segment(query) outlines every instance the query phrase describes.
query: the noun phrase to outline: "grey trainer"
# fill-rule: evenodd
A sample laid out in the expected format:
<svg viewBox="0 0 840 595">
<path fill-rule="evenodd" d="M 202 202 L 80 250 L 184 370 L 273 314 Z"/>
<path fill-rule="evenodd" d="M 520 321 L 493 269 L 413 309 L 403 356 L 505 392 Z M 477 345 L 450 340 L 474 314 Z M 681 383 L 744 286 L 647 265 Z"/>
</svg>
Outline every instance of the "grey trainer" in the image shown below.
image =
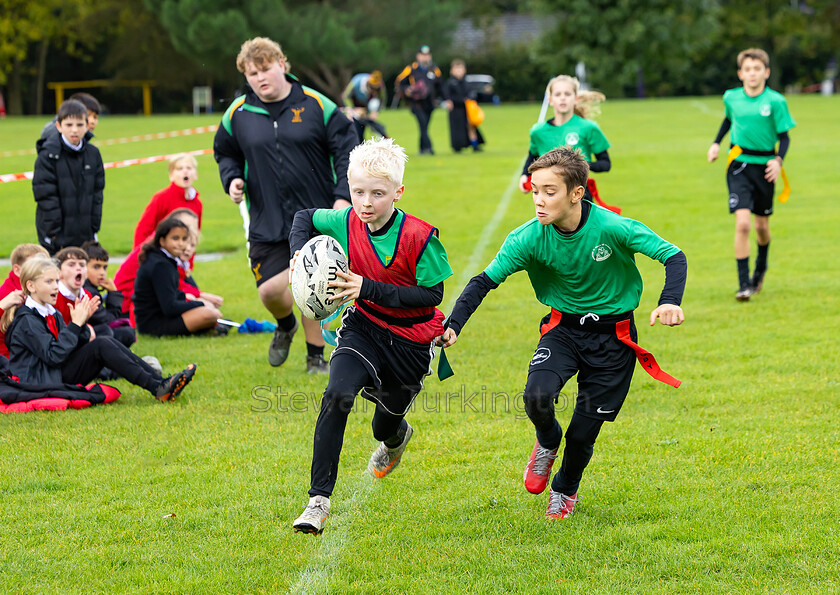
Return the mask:
<svg viewBox="0 0 840 595">
<path fill-rule="evenodd" d="M 310 498 L 308 505 L 301 515 L 294 521 L 293 527 L 296 532 L 300 532 L 314 534 L 320 534 L 323 530 L 330 511 L 330 498 L 323 496 L 315 496 Z"/>
<path fill-rule="evenodd" d="M 288 357 L 292 340 L 300 325 L 296 318 L 294 327 L 289 331 L 284 331 L 278 326 L 275 330 L 274 335 L 268 350 L 268 357 L 270 365 L 276 367 L 282 365 Z"/>
</svg>

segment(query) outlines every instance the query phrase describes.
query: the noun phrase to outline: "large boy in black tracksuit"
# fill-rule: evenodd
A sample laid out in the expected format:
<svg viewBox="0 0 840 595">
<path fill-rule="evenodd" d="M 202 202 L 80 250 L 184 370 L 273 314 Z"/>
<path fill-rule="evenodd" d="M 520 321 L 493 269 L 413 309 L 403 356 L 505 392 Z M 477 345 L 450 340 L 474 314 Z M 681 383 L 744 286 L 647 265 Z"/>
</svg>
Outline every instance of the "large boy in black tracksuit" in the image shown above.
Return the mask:
<svg viewBox="0 0 840 595">
<path fill-rule="evenodd" d="M 246 198 L 250 222 L 248 231 L 250 264 L 262 303 L 277 320 L 277 327 L 268 351 L 269 365 L 280 366 L 287 360 L 292 339 L 299 326 L 293 311 L 287 276 L 290 255 L 288 238 L 295 211 L 308 208 L 329 208 L 346 206 L 350 201 L 347 180 L 348 153 L 359 141 L 354 123 L 327 97 L 302 85 L 288 73 L 288 63 L 280 45 L 267 38 L 258 37 L 245 42 L 237 58 L 237 69 L 244 74 L 249 86 L 247 93 L 235 99 L 224 115 L 214 140 L 214 151 L 224 189 L 237 204 Z M 307 372 L 324 374 L 328 367 L 323 357 L 323 341 L 318 324 L 313 321 L 302 320 L 307 342 Z"/>
<path fill-rule="evenodd" d="M 98 148 L 88 142 L 92 136 L 87 130 L 87 108 L 76 100 L 67 100 L 59 108 L 56 124 L 59 134 L 40 138 L 36 144 L 38 155 L 34 167 L 33 192 L 36 203 L 36 225 L 39 241 L 52 256 L 63 247 L 80 245 L 86 241 L 93 240 L 101 225 L 105 179 L 103 162 Z"/>
</svg>

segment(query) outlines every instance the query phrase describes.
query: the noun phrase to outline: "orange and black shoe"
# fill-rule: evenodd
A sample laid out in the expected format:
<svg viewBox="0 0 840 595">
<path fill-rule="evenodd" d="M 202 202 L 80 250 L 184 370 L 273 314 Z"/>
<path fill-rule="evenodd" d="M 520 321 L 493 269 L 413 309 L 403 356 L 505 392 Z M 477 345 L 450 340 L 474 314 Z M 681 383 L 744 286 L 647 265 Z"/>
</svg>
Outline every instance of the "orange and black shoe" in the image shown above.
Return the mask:
<svg viewBox="0 0 840 595">
<path fill-rule="evenodd" d="M 549 520 L 565 520 L 573 514 L 578 498 L 577 492 L 570 496 L 564 494 L 550 489 L 549 501 L 545 517 Z"/>
<path fill-rule="evenodd" d="M 155 394 L 155 398 L 162 402 L 174 400 L 192 380 L 196 371 L 196 364 L 190 364 L 182 371 L 164 380 L 158 388 Z"/>
<path fill-rule="evenodd" d="M 384 477 L 394 470 L 399 464 L 403 453 L 407 445 L 413 434 L 413 428 L 406 422 L 407 428 L 404 439 L 400 445 L 394 448 L 390 448 L 382 441 L 373 453 L 369 461 L 368 470 L 373 476 L 380 479 Z"/>
<path fill-rule="evenodd" d="M 554 461 L 557 457 L 559 447 L 551 450 L 542 447 L 537 440 L 526 467 L 523 476 L 523 480 L 527 491 L 536 494 L 542 493 L 545 489 L 548 483 L 552 466 Z"/>
</svg>

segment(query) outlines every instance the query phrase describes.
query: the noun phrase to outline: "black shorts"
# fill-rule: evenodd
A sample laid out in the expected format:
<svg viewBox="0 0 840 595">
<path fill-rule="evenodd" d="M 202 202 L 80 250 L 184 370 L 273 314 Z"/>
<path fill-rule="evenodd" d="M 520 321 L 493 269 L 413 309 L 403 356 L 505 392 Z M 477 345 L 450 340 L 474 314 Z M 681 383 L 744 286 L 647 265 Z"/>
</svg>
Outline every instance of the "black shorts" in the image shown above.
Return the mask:
<svg viewBox="0 0 840 595">
<path fill-rule="evenodd" d="M 363 397 L 376 403 L 393 415 L 405 415 L 409 410 L 415 398 L 422 388 L 424 377 L 432 373 L 431 366 L 435 351 L 432 343 L 420 343 L 403 338 L 380 327 L 367 319 L 351 305 L 342 316 L 342 325 L 338 332 L 337 347 L 332 351 L 331 358 L 338 353 L 351 353 L 363 365 L 374 380 L 373 386 L 365 387 L 361 393 Z"/>
<path fill-rule="evenodd" d="M 288 269 L 291 255 L 289 242 L 284 240 L 279 242 L 250 242 L 249 249 L 249 257 L 251 269 L 255 277 L 257 287 L 269 279 L 279 274 Z"/>
<path fill-rule="evenodd" d="M 620 410 L 628 393 L 637 360 L 634 351 L 618 339 L 615 334 L 597 333 L 558 325 L 542 336 L 529 366 L 529 371 L 544 370 L 556 373 L 560 377 L 562 386 L 577 372 L 578 390 L 574 412 L 585 417 L 606 421 L 614 421 Z M 631 318 L 630 333 L 633 342 L 637 341 L 636 327 Z M 609 317 L 601 317 L 601 322 L 605 322 Z M 549 315 L 542 322 L 548 322 Z"/>
<path fill-rule="evenodd" d="M 733 213 L 740 209 L 749 209 L 753 214 L 761 216 L 769 216 L 773 214 L 774 183 L 768 182 L 764 177 L 767 164 L 750 164 L 737 161 L 733 161 L 727 171 L 727 182 L 729 193 L 729 212 Z"/>
</svg>

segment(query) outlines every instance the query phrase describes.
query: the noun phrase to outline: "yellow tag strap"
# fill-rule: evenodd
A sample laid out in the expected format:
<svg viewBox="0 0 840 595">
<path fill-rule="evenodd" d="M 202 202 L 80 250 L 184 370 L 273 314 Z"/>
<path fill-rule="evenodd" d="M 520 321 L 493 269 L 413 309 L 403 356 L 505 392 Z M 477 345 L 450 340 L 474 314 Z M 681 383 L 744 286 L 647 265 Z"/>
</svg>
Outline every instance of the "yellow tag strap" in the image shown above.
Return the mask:
<svg viewBox="0 0 840 595">
<path fill-rule="evenodd" d="M 784 166 L 781 166 L 780 173 L 782 178 L 783 184 L 783 189 L 781 193 L 778 198 L 780 203 L 785 203 L 789 200 L 791 190 L 788 178 L 785 171 Z"/>
<path fill-rule="evenodd" d="M 737 145 L 732 145 L 732 146 L 728 154 L 727 163 L 727 169 L 736 158 L 742 154 L 742 148 Z"/>
<path fill-rule="evenodd" d="M 783 188 L 778 198 L 780 203 L 786 203 L 789 199 L 791 190 L 788 178 L 785 171 L 784 166 L 782 166 L 780 172 L 783 183 Z M 743 152 L 740 146 L 737 145 L 733 145 L 728 153 L 727 164 L 727 169 L 736 158 Z"/>
</svg>

